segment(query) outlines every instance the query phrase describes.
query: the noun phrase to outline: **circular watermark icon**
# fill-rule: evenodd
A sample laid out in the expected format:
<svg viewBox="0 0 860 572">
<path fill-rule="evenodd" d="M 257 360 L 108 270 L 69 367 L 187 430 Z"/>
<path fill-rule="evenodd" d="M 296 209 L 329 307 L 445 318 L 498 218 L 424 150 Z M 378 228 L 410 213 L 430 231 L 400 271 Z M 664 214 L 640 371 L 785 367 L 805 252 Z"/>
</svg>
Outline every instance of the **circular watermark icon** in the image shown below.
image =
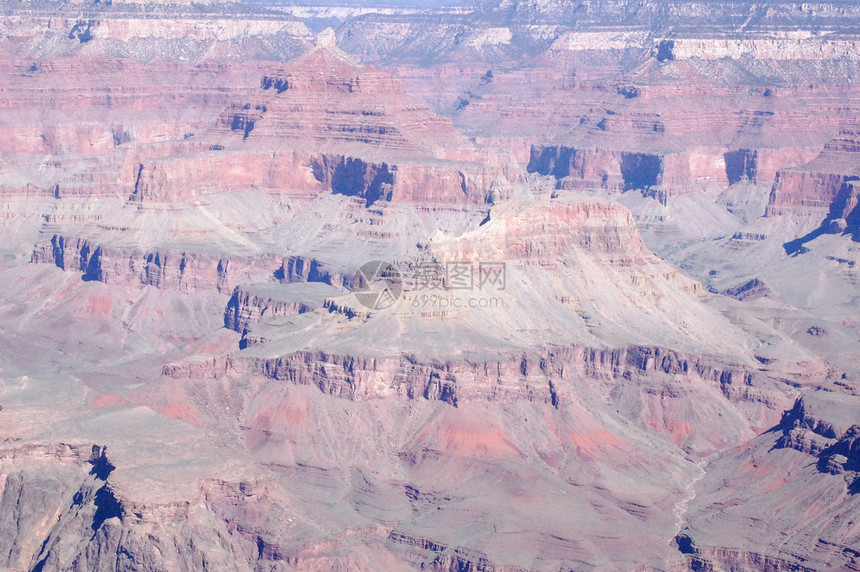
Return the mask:
<svg viewBox="0 0 860 572">
<path fill-rule="evenodd" d="M 403 284 L 400 272 L 390 263 L 378 260 L 364 263 L 354 275 L 353 292 L 360 303 L 367 308 L 373 310 L 384 310 L 394 305 L 401 296 L 403 289 Z"/>
</svg>

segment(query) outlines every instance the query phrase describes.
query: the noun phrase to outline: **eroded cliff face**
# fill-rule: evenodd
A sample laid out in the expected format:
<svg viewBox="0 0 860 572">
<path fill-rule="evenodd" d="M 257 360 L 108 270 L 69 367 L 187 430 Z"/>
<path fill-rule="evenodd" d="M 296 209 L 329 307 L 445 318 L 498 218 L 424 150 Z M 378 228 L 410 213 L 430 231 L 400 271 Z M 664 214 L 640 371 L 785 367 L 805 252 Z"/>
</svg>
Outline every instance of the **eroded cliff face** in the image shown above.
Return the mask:
<svg viewBox="0 0 860 572">
<path fill-rule="evenodd" d="M 405 77 L 406 89 L 454 116 L 456 125 L 512 150 L 531 172 L 555 176 L 559 188 L 603 192 L 643 189 L 659 200 L 738 185 L 772 186 L 779 171 L 796 168 L 814 160 L 828 141 L 853 125 L 851 109 L 857 109 L 857 87 L 844 79 L 856 76 L 857 63 L 848 54 L 857 38 L 836 24 L 835 13 L 850 20 L 857 14 L 839 5 L 791 5 L 760 10 L 741 1 L 693 8 L 679 4 L 664 7 L 658 18 L 652 7 L 621 2 L 608 7 L 583 4 L 576 9 L 551 3 L 495 3 L 472 16 L 471 26 L 485 18 L 509 31 L 507 39 L 481 44 L 468 41 L 479 31 L 465 24 L 459 41 L 426 46 L 405 19 L 374 17 L 348 25 L 341 40 L 352 47 L 357 37 L 367 41 L 366 56 L 378 58 Z M 367 37 L 366 31 L 375 23 L 392 30 L 399 50 L 436 49 L 439 61 L 430 74 L 399 59 Z M 727 13 L 735 13 L 744 26 L 742 35 L 726 28 Z M 648 30 L 664 30 L 664 36 L 626 27 L 621 22 L 639 22 Z M 517 59 L 523 52 L 532 55 L 525 66 Z M 828 70 L 847 65 L 846 73 L 831 74 Z M 439 35 L 447 38 L 448 29 L 440 24 Z M 793 77 L 793 83 L 773 80 L 777 77 Z M 817 26 L 830 31 L 821 34 L 811 31 Z"/>
<path fill-rule="evenodd" d="M 239 286 L 235 288 L 226 308 L 224 316 L 224 326 L 241 334 L 247 333 L 248 326 L 265 318 L 301 314 L 324 306 L 327 296 L 336 296 L 343 293 L 334 287 L 330 287 L 321 281 L 283 287 L 274 285 L 261 287 Z M 301 282 L 295 278 L 292 282 Z"/>
<path fill-rule="evenodd" d="M 2 452 L 3 478 L 1 504 L 7 517 L 0 525 L 3 531 L 4 566 L 15 569 L 94 570 L 136 569 L 163 570 L 225 569 L 252 570 L 247 561 L 255 551 L 221 524 L 212 529 L 215 517 L 206 501 L 207 489 L 218 489 L 219 483 L 206 483 L 199 492 L 199 505 L 188 502 L 141 505 L 117 492 L 110 476 L 114 469 L 103 447 L 96 445 L 73 445 L 62 443 L 29 444 L 7 444 Z"/>
<path fill-rule="evenodd" d="M 641 88 L 617 87 L 618 95 L 605 94 L 611 86 L 603 86 L 602 105 L 612 106 L 601 115 L 584 109 L 577 125 L 571 117 L 570 134 L 554 136 L 558 143 L 532 145 L 528 171 L 555 177 L 559 188 L 618 191 L 656 188 L 671 196 L 700 191 L 703 185 L 772 184 L 786 167 L 795 167 L 809 162 L 817 157 L 825 142 L 818 133 L 785 133 L 798 130 L 789 110 L 757 111 L 755 102 L 731 92 L 723 95 L 737 101 L 738 106 L 754 105 L 747 115 L 718 107 L 713 112 L 722 118 L 696 118 L 694 109 L 662 109 L 670 94 L 664 86 L 650 86 Z M 778 136 L 786 139 L 785 146 L 774 146 L 768 135 Z M 709 97 L 701 93 L 683 95 L 672 93 L 671 97 Z M 628 89 L 636 89 L 638 94 L 628 99 Z M 572 91 L 567 97 L 578 99 Z M 580 141 L 566 144 L 565 139 Z M 710 88 L 721 93 L 723 88 Z M 651 120 L 643 116 L 651 112 Z M 776 105 L 761 105 L 770 109 Z"/>
<path fill-rule="evenodd" d="M 139 165 L 133 190 L 130 194 L 131 200 L 143 202 L 179 203 L 203 198 L 204 194 L 237 189 L 260 188 L 299 198 L 310 197 L 329 189 L 314 177 L 308 155 L 294 152 L 241 152 L 221 150 L 208 150 L 201 153 L 180 155 L 156 159 Z"/>
<path fill-rule="evenodd" d="M 640 411 L 634 422 L 663 434 L 672 442 L 697 454 L 706 454 L 750 433 L 751 427 L 738 424 L 738 411 L 756 411 L 753 423 L 769 424 L 775 417 L 775 409 L 784 399 L 773 400 L 754 378 L 754 371 L 697 357 L 685 356 L 660 348 L 627 348 L 613 350 L 558 348 L 544 355 L 512 355 L 504 360 L 491 362 L 469 361 L 429 362 L 407 355 L 396 358 L 356 358 L 352 356 L 302 352 L 281 358 L 267 359 L 248 359 L 240 356 L 213 366 L 211 378 L 252 375 L 299 385 L 315 385 L 325 394 L 356 401 L 395 397 L 441 401 L 457 407 L 474 402 L 509 403 L 524 401 L 564 409 L 577 398 L 574 388 L 577 383 L 600 383 L 617 391 L 618 405 Z M 730 412 L 724 425 L 712 437 L 704 438 L 690 426 L 692 419 L 704 414 L 695 408 L 679 413 L 672 404 L 684 401 L 677 392 L 681 386 L 687 388 L 681 392 L 702 393 L 703 398 L 713 402 L 718 391 L 729 401 L 717 407 Z M 703 411 L 714 404 L 703 404 Z"/>
<path fill-rule="evenodd" d="M 254 86 L 268 64 L 202 61 L 195 65 L 173 59 L 143 63 L 128 59 L 128 53 L 104 54 L 85 54 L 80 57 L 65 57 L 63 53 L 12 53 L 0 67 L 6 98 L 3 105 L 11 112 L 0 118 L 1 147 L 6 156 L 0 169 L 0 192 L 4 197 L 19 196 L 27 184 L 49 196 L 87 197 L 130 196 L 140 173 L 140 164 L 159 157 L 206 151 L 210 147 L 197 144 L 197 136 L 211 126 L 215 116 L 239 94 Z"/>
<path fill-rule="evenodd" d="M 855 131 L 843 131 L 826 145 L 820 154 L 812 161 L 802 167 L 778 172 L 771 194 L 767 212 L 768 216 L 793 213 L 803 214 L 818 213 L 833 206 L 835 215 L 849 214 L 853 207 L 849 202 L 850 189 L 842 190 L 845 183 L 857 178 L 856 160 L 860 151 L 858 135 Z M 841 190 L 842 196 L 838 201 L 839 205 L 834 204 Z M 848 208 L 847 212 L 840 212 Z M 839 216 L 833 218 L 845 218 Z"/>
<path fill-rule="evenodd" d="M 857 193 L 855 7 L 827 2 L 760 6 L 745 3 L 503 1 L 436 12 L 374 10 L 312 40 L 308 30 L 330 24 L 244 6 L 65 5 L 55 10 L 6 4 L 0 32 L 0 239 L 0 567 L 49 570 L 286 570 L 857 569 L 858 447 Z M 355 272 L 372 259 L 392 263 L 401 275 L 395 287 Z M 391 307 L 372 307 L 364 290 L 384 284 L 396 292 Z"/>
<path fill-rule="evenodd" d="M 75 3 L 44 11 L 12 2 L 4 2 L 4 36 L 25 39 L 10 46 L 12 55 L 35 61 L 45 57 L 83 54 L 86 58 L 95 57 L 121 58 L 133 62 L 149 63 L 154 60 L 174 62 L 194 62 L 221 60 L 238 61 L 253 59 L 252 54 L 261 52 L 274 60 L 284 60 L 301 53 L 303 45 L 312 40 L 312 34 L 305 24 L 291 17 L 258 11 L 248 11 L 227 2 L 177 3 L 161 3 L 153 9 L 147 9 L 138 2 L 122 2 L 87 6 Z"/>
<path fill-rule="evenodd" d="M 431 233 L 419 249 L 411 239 L 401 258 L 506 262 L 510 287 L 497 293 L 511 307 L 484 310 L 395 308 L 389 313 L 339 311 L 358 307 L 344 273 L 328 257 L 281 256 L 259 284 L 238 286 L 228 302 L 222 295 L 217 323 L 205 326 L 189 306 L 218 287 L 214 259 L 190 256 L 168 251 L 154 251 L 146 272 L 127 258 L 109 265 L 113 252 L 82 240 L 57 238 L 36 251 L 50 263 L 26 265 L 29 271 L 50 272 L 59 285 L 45 292 L 48 311 L 85 317 L 90 327 L 107 333 L 82 343 L 109 361 L 133 351 L 126 373 L 146 382 L 88 389 L 82 402 L 88 416 L 117 415 L 94 425 L 109 428 L 141 423 L 135 431 L 193 432 L 191 437 L 174 437 L 157 453 L 152 444 L 119 447 L 127 430 L 92 429 L 108 439 L 116 469 L 107 482 L 122 515 L 106 519 L 97 535 L 73 535 L 79 517 L 70 512 L 42 557 L 61 570 L 85 561 L 88 568 L 103 569 L 135 565 L 182 570 L 290 565 L 307 570 L 470 566 L 529 569 L 539 555 L 553 567 L 574 566 L 574 561 L 600 562 L 605 552 L 602 537 L 614 530 L 640 530 L 643 518 L 655 524 L 644 539 L 612 554 L 621 567 L 647 561 L 659 567 L 676 552 L 667 543 L 675 532 L 677 503 L 697 469 L 683 455 L 702 456 L 740 442 L 775 423 L 794 396 L 748 353 L 738 362 L 717 338 L 744 335 L 701 306 L 702 288 L 655 257 L 642 242 L 631 213 L 616 203 L 584 197 L 542 197 L 520 204 L 500 204 L 485 212 L 433 211 L 466 218 L 468 224 Z M 348 225 L 371 229 L 412 220 L 428 206 L 413 206 L 394 211 L 335 195 Z M 451 531 L 456 514 L 506 526 L 515 512 L 517 529 L 506 542 L 517 550 L 507 553 L 492 534 Z M 517 349 L 500 345 L 508 332 L 483 326 L 508 314 L 533 331 L 515 335 Z M 207 332 L 203 340 L 152 328 L 178 327 L 176 316 L 195 316 L 187 326 Z M 612 320 L 666 345 L 624 343 Z M 629 463 L 642 468 L 636 481 L 648 497 L 625 495 Z M 153 475 L 140 476 L 150 455 L 177 456 Z M 563 330 L 595 343 L 545 345 Z M 145 349 L 155 338 L 169 357 L 153 361 Z M 442 347 L 432 331 L 449 331 L 457 352 Z M 217 452 L 217 463 L 192 462 L 201 448 Z M 674 328 L 687 331 L 691 351 L 680 351 Z M 659 308 L 655 322 L 638 322 Z M 648 310 L 644 300 L 666 300 Z M 468 341 L 476 329 L 485 341 Z M 124 316 L 118 332 L 112 315 Z M 365 340 L 377 340 L 368 356 Z M 477 483 L 488 495 L 470 492 Z M 631 306 L 616 306 L 626 296 Z M 556 300 L 543 309 L 540 300 Z"/>
<path fill-rule="evenodd" d="M 691 566 L 771 568 L 816 570 L 828 567 L 855 569 L 858 565 L 856 546 L 856 526 L 851 516 L 857 507 L 857 434 L 856 397 L 824 392 L 816 392 L 800 399 L 783 416 L 781 423 L 772 432 L 761 436 L 714 461 L 714 476 L 706 475 L 701 492 L 691 507 L 689 525 L 677 539 L 681 551 L 685 553 Z M 719 487 L 712 480 L 731 464 L 740 463 L 730 485 Z M 749 526 L 750 536 L 743 540 L 732 538 L 723 526 Z M 731 508 L 735 502 L 754 503 L 761 518 L 756 518 Z M 798 534 L 786 542 L 778 530 L 788 525 Z M 813 524 L 800 516 L 804 512 L 814 511 L 818 516 Z M 784 500 L 791 497 L 798 497 L 804 501 L 796 506 L 785 506 Z M 813 535 L 818 539 L 812 543 L 797 539 Z"/>
<path fill-rule="evenodd" d="M 851 491 L 855 492 L 860 484 L 858 472 L 860 468 L 860 443 L 857 438 L 860 434 L 860 425 L 855 423 L 851 411 L 836 399 L 834 404 L 823 396 L 817 400 L 813 398 L 798 400 L 792 410 L 785 413 L 782 420 L 783 435 L 777 442 L 778 447 L 792 448 L 818 458 L 816 465 L 819 471 L 835 475 L 843 475 Z"/>
<path fill-rule="evenodd" d="M 860 185 L 857 180 L 852 177 L 844 182 L 831 205 L 827 220 L 829 232 L 839 232 L 851 234 L 856 242 L 860 239 L 860 210 L 857 205 L 860 201 Z"/>
<path fill-rule="evenodd" d="M 457 133 L 450 121 L 432 113 L 427 107 L 407 98 L 396 77 L 358 64 L 334 46 L 332 38 L 282 68 L 263 75 L 258 91 L 224 110 L 204 142 L 188 147 L 189 154 L 177 153 L 138 165 L 131 199 L 146 202 L 180 202 L 199 198 L 207 193 L 250 187 L 266 189 L 296 197 L 310 197 L 325 191 L 364 198 L 368 206 L 379 200 L 485 203 L 491 201 L 493 186 L 503 188 L 520 176 L 510 156 L 497 150 L 476 148 Z M 323 68 L 327 75 L 317 74 Z"/>
<path fill-rule="evenodd" d="M 69 568 L 73 562 L 60 557 L 60 552 L 72 552 L 77 560 L 107 537 L 107 531 L 123 518 L 123 509 L 106 480 L 114 468 L 107 457 L 104 447 L 96 445 L 80 445 L 61 443 L 6 443 L 0 454 L 0 465 L 2 469 L 2 495 L 0 501 L 5 517 L 0 525 L 3 530 L 3 566 L 15 569 Z"/>
<path fill-rule="evenodd" d="M 187 293 L 213 289 L 223 294 L 230 293 L 238 283 L 270 278 L 282 264 L 282 260 L 268 255 L 244 259 L 231 259 L 191 252 L 148 252 L 134 251 L 128 252 L 101 247 L 85 239 L 64 237 L 55 235 L 49 243 L 36 245 L 31 258 L 31 262 L 53 264 L 61 269 L 82 273 L 82 280 L 96 280 L 107 284 L 144 285 Z"/>
</svg>

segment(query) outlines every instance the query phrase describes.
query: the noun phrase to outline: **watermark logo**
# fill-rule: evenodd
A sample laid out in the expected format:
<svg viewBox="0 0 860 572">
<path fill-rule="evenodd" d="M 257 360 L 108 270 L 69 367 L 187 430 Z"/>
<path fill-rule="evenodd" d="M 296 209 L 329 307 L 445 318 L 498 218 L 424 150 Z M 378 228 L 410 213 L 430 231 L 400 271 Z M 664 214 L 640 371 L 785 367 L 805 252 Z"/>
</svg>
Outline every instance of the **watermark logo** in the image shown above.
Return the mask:
<svg viewBox="0 0 860 572">
<path fill-rule="evenodd" d="M 358 301 L 367 308 L 373 310 L 382 310 L 392 307 L 399 299 L 403 290 L 403 284 L 400 272 L 392 265 L 386 261 L 375 260 L 363 264 L 354 275 L 353 290 Z"/>
<path fill-rule="evenodd" d="M 504 290 L 506 287 L 506 267 L 504 262 L 480 262 L 478 268 L 479 284 L 479 288 L 493 288 L 497 290 Z"/>
<path fill-rule="evenodd" d="M 424 293 L 420 294 L 410 293 L 404 296 L 404 299 L 412 309 L 425 311 L 438 311 L 472 309 L 487 309 L 500 308 L 504 306 L 504 299 L 500 297 L 473 296 L 463 297 L 451 295 L 431 293 Z"/>
<path fill-rule="evenodd" d="M 478 262 L 464 261 L 442 262 L 434 260 L 423 260 L 397 268 L 391 263 L 377 260 L 366 263 L 356 272 L 353 290 L 359 302 L 367 308 L 373 310 L 382 310 L 390 308 L 403 298 L 408 307 L 430 311 L 436 309 L 440 310 L 502 307 L 503 298 L 489 298 L 485 296 L 488 292 L 505 290 L 507 283 L 506 267 L 504 262 Z M 478 297 L 467 295 L 479 291 L 482 296 Z"/>
</svg>

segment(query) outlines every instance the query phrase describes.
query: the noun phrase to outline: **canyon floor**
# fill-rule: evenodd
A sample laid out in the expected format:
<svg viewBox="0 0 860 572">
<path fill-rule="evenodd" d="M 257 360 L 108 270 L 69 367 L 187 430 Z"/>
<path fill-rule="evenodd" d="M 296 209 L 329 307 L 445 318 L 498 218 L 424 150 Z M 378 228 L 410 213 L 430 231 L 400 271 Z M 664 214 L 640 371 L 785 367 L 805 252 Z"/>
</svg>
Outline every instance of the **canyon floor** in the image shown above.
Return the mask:
<svg viewBox="0 0 860 572">
<path fill-rule="evenodd" d="M 0 569 L 14 571 L 409 571 L 860 570 L 860 5 L 850 2 L 484 0 L 465 3 L 168 3 L 0 1 Z"/>
</svg>

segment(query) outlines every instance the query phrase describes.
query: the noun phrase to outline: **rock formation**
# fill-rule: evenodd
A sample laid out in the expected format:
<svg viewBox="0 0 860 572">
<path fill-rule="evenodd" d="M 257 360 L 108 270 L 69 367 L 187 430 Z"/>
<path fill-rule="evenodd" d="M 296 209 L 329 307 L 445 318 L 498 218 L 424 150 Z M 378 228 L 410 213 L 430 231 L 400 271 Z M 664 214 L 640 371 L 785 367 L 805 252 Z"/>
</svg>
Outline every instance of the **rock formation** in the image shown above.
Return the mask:
<svg viewBox="0 0 860 572">
<path fill-rule="evenodd" d="M 856 528 L 853 519 L 857 503 L 857 439 L 858 431 L 856 398 L 819 392 L 798 400 L 792 409 L 785 413 L 778 427 L 714 461 L 713 470 L 701 482 L 700 492 L 691 504 L 688 514 L 689 524 L 675 539 L 681 551 L 686 554 L 691 567 L 795 568 L 813 570 L 832 567 L 851 570 L 857 567 Z M 729 466 L 732 468 L 731 484 L 715 482 Z M 739 503 L 754 505 L 757 517 L 734 508 Z M 787 541 L 779 532 L 787 527 L 794 531 Z M 726 534 L 739 528 L 746 531 L 745 535 Z M 784 501 L 789 498 L 799 501 L 786 508 Z M 814 514 L 814 518 L 805 519 L 804 514 Z M 815 541 L 801 540 L 815 537 Z"/>
<path fill-rule="evenodd" d="M 15 570 L 553 571 L 562 570 L 860 570 L 858 526 L 860 371 L 860 208 L 858 204 L 858 7 L 845 2 L 752 2 L 493 0 L 443 7 L 427 1 L 406 5 L 277 7 L 258 3 L 0 2 L 0 568 Z"/>
</svg>

